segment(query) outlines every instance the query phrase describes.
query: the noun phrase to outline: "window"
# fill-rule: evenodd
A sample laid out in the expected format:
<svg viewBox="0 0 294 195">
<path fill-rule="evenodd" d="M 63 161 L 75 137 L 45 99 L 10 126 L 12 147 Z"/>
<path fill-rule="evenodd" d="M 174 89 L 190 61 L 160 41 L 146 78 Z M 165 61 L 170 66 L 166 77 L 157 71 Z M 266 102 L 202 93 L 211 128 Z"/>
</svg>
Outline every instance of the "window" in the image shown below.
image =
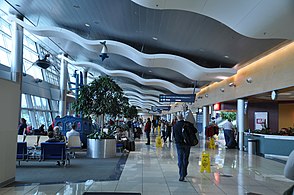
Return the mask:
<svg viewBox="0 0 294 195">
<path fill-rule="evenodd" d="M 0 63 L 2 64 L 10 67 L 11 66 L 9 61 L 9 57 L 10 57 L 9 53 L 5 51 L 0 48 Z"/>
</svg>

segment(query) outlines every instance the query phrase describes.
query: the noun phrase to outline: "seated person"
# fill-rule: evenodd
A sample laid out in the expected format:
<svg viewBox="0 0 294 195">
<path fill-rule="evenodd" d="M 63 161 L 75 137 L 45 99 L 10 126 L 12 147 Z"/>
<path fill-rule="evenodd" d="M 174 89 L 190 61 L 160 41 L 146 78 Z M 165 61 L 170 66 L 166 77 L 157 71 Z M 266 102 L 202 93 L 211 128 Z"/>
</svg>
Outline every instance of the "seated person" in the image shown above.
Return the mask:
<svg viewBox="0 0 294 195">
<path fill-rule="evenodd" d="M 38 146 L 39 145 L 40 135 L 44 135 L 48 134 L 46 133 L 44 128 L 45 126 L 43 123 L 39 128 L 39 129 L 34 130 L 34 135 L 37 135 L 37 139 L 36 146 Z"/>
<path fill-rule="evenodd" d="M 54 136 L 53 132 L 49 132 L 48 135 L 49 139 L 45 141 L 48 142 L 60 142 L 58 138 L 57 140 Z"/>
<path fill-rule="evenodd" d="M 76 132 L 76 126 L 74 123 L 72 126 L 72 129 L 66 133 L 66 136 L 67 140 L 68 140 L 70 136 L 80 136 L 80 134 L 77 130 Z"/>
<path fill-rule="evenodd" d="M 60 126 L 56 126 L 55 128 L 54 126 L 53 132 L 55 139 L 59 140 L 61 142 L 65 142 L 65 138 L 64 137 L 61 133 L 59 127 Z"/>
</svg>

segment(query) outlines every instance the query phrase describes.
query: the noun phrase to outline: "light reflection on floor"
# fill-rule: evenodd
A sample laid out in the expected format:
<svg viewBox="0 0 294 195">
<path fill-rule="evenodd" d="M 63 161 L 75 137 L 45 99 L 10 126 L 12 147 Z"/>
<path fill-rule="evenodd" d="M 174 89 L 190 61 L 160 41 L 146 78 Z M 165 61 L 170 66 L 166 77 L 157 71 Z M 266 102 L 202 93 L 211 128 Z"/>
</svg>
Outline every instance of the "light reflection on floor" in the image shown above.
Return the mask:
<svg viewBox="0 0 294 195">
<path fill-rule="evenodd" d="M 130 154 L 119 181 L 110 181 L 98 182 L 91 180 L 81 183 L 70 183 L 51 185 L 43 185 L 33 184 L 28 186 L 0 188 L 0 194 L 70 194 L 81 194 L 87 191 L 95 191 L 99 192 L 103 191 L 112 192 L 139 192 L 143 194 L 235 194 L 248 194 L 252 193 L 259 194 L 281 194 L 288 188 L 293 185 L 293 181 L 286 179 L 283 175 L 284 164 L 267 159 L 259 156 L 249 155 L 245 152 L 234 149 L 225 149 L 221 138 L 219 146 L 215 149 L 206 149 L 204 142 L 200 143 L 201 147 L 193 147 L 191 151 L 187 182 L 178 182 L 177 154 L 174 143 L 164 143 L 162 148 L 155 148 L 154 139 L 150 146 L 145 145 L 146 140 L 136 141 L 136 151 Z M 200 173 L 201 154 L 204 151 L 210 154 L 211 164 L 211 173 Z"/>
</svg>

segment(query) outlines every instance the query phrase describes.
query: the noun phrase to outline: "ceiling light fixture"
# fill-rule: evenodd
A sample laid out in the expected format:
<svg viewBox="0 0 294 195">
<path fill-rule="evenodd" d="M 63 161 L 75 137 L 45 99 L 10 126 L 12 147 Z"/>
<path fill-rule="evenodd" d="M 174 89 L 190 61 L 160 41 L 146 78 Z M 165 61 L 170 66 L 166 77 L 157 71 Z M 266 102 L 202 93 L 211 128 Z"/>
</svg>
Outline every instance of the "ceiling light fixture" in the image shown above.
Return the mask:
<svg viewBox="0 0 294 195">
<path fill-rule="evenodd" d="M 232 82 L 230 84 L 229 82 L 229 87 L 236 87 L 236 84 Z"/>
<path fill-rule="evenodd" d="M 152 73 L 152 70 L 147 71 L 151 73 Z"/>
<path fill-rule="evenodd" d="M 153 40 L 158 40 L 158 38 L 156 37 L 152 37 Z"/>
<path fill-rule="evenodd" d="M 49 55 L 51 54 L 46 54 L 41 60 L 40 57 L 37 61 L 32 64 L 32 65 L 36 65 L 44 69 L 47 69 L 50 65 L 51 67 L 51 62 L 48 60 L 46 59 L 51 56 Z"/>
<path fill-rule="evenodd" d="M 224 88 L 220 88 L 220 91 L 223 92 L 226 90 Z"/>
<path fill-rule="evenodd" d="M 86 28 L 87 27 L 89 27 L 91 26 L 87 23 L 85 23 Z"/>
<path fill-rule="evenodd" d="M 102 43 L 102 48 L 101 52 L 99 56 L 101 57 L 102 61 L 105 61 L 103 60 L 110 57 L 107 55 L 108 51 L 106 44 L 106 41 L 103 42 L 100 42 L 101 45 Z"/>
<path fill-rule="evenodd" d="M 230 57 L 226 55 L 223 57 L 228 58 Z"/>
<path fill-rule="evenodd" d="M 205 97 L 208 98 L 208 94 L 205 94 Z"/>
<path fill-rule="evenodd" d="M 248 83 L 252 83 L 252 78 L 250 77 L 246 79 L 247 84 Z"/>
</svg>

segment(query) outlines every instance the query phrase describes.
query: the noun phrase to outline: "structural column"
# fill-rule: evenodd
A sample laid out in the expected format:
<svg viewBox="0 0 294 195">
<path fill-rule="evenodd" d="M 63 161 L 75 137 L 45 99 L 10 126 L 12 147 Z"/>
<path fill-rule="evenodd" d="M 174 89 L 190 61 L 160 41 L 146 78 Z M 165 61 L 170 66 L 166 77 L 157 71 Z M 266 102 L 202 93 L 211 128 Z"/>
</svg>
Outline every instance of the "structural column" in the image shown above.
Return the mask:
<svg viewBox="0 0 294 195">
<path fill-rule="evenodd" d="M 237 102 L 237 122 L 238 136 L 239 140 L 238 138 L 239 144 L 239 150 L 243 150 L 244 142 L 243 134 L 244 132 L 244 124 L 245 124 L 244 120 L 245 104 L 244 99 L 238 99 Z"/>
<path fill-rule="evenodd" d="M 88 69 L 84 69 L 83 74 L 83 85 L 87 85 L 88 84 L 87 81 L 88 73 Z"/>
<path fill-rule="evenodd" d="M 23 27 L 18 24 L 15 22 L 13 22 L 12 25 L 12 40 L 13 44 L 12 51 L 12 55 L 11 74 L 11 79 L 16 82 L 20 84 L 20 87 L 22 82 L 23 62 Z M 18 18 L 22 20 L 23 18 L 20 16 L 15 16 Z"/>
<path fill-rule="evenodd" d="M 60 73 L 60 91 L 61 97 L 59 103 L 59 113 L 60 117 L 62 117 L 66 115 L 66 104 L 67 86 L 67 62 L 64 58 L 64 55 L 61 59 L 61 65 L 60 63 L 61 68 Z"/>
<path fill-rule="evenodd" d="M 14 21 L 11 25 L 12 29 L 12 40 L 13 44 L 12 49 L 12 54 L 11 73 L 11 80 L 19 84 L 19 101 L 18 103 L 20 108 L 19 111 L 19 119 L 21 116 L 21 103 L 22 87 L 22 83 L 23 63 L 23 27 L 18 24 L 15 22 Z M 23 17 L 19 16 L 15 16 L 19 19 L 23 20 Z"/>
<path fill-rule="evenodd" d="M 203 112 L 203 116 L 202 131 L 203 129 L 202 134 L 204 139 L 206 134 L 205 129 L 206 131 L 205 127 L 208 126 L 208 115 L 209 115 L 208 111 L 209 113 L 208 108 L 209 107 L 205 106 L 202 108 Z"/>
</svg>

